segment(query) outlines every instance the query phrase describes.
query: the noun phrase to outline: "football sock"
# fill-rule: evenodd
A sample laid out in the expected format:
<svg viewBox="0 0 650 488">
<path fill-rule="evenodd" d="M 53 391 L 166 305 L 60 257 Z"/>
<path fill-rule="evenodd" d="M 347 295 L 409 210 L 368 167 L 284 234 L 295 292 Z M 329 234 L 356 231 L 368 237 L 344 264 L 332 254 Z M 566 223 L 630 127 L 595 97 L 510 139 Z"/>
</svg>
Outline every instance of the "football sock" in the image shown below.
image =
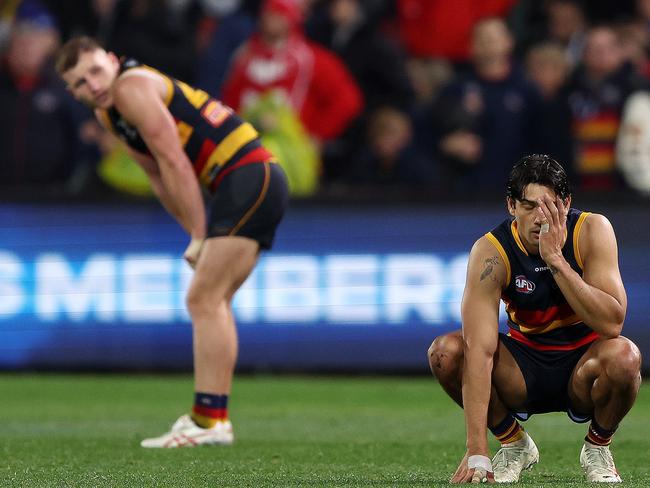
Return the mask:
<svg viewBox="0 0 650 488">
<path fill-rule="evenodd" d="M 505 418 L 498 425 L 489 429 L 501 444 L 506 444 L 518 441 L 523 438 L 524 430 L 516 419 L 512 414 L 507 414 Z"/>
<path fill-rule="evenodd" d="M 196 392 L 194 404 L 192 411 L 191 418 L 199 427 L 206 428 L 212 428 L 220 421 L 224 421 L 228 419 L 227 407 L 228 399 L 228 395 L 219 395 Z"/>
<path fill-rule="evenodd" d="M 585 441 L 598 446 L 606 446 L 610 444 L 617 427 L 612 430 L 607 430 L 600 426 L 594 418 L 593 418 L 589 427 L 588 432 L 585 438 Z"/>
</svg>

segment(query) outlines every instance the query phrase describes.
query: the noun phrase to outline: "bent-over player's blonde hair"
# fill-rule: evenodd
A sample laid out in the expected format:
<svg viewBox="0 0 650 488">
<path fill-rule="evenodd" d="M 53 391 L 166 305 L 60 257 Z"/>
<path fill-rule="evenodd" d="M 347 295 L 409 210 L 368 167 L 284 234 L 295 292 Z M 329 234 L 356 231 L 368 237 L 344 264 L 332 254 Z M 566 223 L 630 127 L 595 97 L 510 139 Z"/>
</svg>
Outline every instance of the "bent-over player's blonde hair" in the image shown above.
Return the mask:
<svg viewBox="0 0 650 488">
<path fill-rule="evenodd" d="M 58 73 L 62 74 L 74 67 L 78 63 L 80 54 L 84 52 L 92 52 L 98 49 L 103 49 L 99 42 L 92 38 L 87 36 L 73 38 L 66 42 L 59 50 L 57 54 L 55 66 Z"/>
</svg>

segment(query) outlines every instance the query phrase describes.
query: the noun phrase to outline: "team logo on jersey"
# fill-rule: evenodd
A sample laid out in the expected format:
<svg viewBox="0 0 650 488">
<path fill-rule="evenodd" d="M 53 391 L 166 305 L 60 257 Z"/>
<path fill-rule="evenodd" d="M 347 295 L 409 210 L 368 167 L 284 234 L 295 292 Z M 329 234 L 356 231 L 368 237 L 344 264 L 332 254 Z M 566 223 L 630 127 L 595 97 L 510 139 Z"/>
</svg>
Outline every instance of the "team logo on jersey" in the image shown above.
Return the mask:
<svg viewBox="0 0 650 488">
<path fill-rule="evenodd" d="M 230 112 L 227 107 L 215 100 L 210 100 L 202 110 L 202 115 L 211 125 L 215 127 L 219 127 L 228 116 Z"/>
<path fill-rule="evenodd" d="M 521 293 L 528 294 L 532 293 L 535 288 L 535 283 L 529 280 L 526 276 L 522 275 L 515 276 L 515 283 L 516 291 Z"/>
</svg>

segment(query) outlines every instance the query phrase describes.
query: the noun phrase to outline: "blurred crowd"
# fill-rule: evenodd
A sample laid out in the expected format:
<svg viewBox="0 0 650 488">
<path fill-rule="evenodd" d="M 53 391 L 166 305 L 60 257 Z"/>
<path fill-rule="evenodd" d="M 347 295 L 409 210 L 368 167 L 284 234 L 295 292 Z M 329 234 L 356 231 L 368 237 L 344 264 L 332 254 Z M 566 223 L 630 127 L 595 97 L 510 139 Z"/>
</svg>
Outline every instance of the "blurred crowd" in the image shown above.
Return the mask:
<svg viewBox="0 0 650 488">
<path fill-rule="evenodd" d="M 507 174 L 514 162 L 527 153 L 548 153 L 564 164 L 577 191 L 650 193 L 650 0 L 287 0 L 0 0 L 0 194 L 21 196 L 58 195 L 80 197 L 150 195 L 145 176 L 114 139 L 102 131 L 86 108 L 73 101 L 54 71 L 52 61 L 58 47 L 72 36 L 91 35 L 118 55 L 132 57 L 213 94 L 254 123 L 287 172 L 294 198 L 330 193 L 360 192 L 370 188 L 379 199 L 396 189 L 443 198 L 457 198 L 478 193 L 502 195 Z"/>
</svg>

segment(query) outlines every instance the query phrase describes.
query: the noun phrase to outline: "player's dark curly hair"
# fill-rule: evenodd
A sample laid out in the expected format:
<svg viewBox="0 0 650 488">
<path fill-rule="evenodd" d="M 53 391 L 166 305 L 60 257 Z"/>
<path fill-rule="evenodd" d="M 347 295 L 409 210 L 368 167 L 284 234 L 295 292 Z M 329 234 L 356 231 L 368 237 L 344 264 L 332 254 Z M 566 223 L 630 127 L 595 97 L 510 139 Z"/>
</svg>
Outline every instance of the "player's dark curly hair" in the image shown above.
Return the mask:
<svg viewBox="0 0 650 488">
<path fill-rule="evenodd" d="M 563 167 L 554 159 L 548 155 L 538 154 L 531 154 L 520 159 L 514 166 L 511 171 L 507 184 L 507 196 L 515 200 L 521 200 L 525 188 L 528 184 L 535 183 L 551 188 L 560 198 L 564 199 L 571 195 L 571 189 L 567 175 Z"/>
</svg>

